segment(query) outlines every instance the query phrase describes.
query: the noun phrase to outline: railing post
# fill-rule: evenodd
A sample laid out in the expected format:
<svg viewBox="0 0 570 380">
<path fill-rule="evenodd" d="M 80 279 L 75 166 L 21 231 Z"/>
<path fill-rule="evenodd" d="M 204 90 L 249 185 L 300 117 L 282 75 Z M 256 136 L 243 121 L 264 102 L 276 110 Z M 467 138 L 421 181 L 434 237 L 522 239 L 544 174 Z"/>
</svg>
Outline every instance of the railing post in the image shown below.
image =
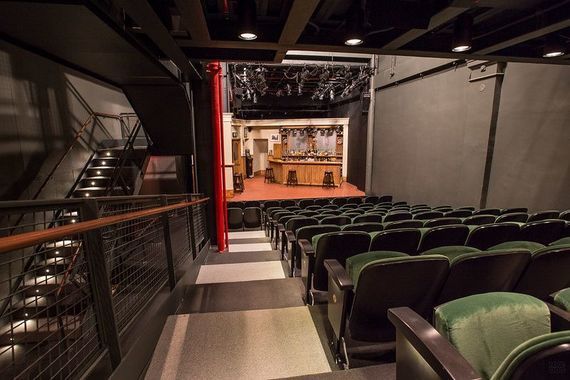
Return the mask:
<svg viewBox="0 0 570 380">
<path fill-rule="evenodd" d="M 192 259 L 195 260 L 197 256 L 197 251 L 198 249 L 196 245 L 195 229 L 194 212 L 194 206 L 189 206 L 188 208 L 189 222 L 189 226 L 188 224 L 189 230 L 190 240 L 192 248 Z"/>
<path fill-rule="evenodd" d="M 89 284 L 92 296 L 99 338 L 102 346 L 107 348 L 113 370 L 120 364 L 122 355 L 121 352 L 117 326 L 113 306 L 110 280 L 106 267 L 104 247 L 102 234 L 100 229 L 95 229 L 84 233 L 84 253 L 87 264 L 89 276 Z M 97 219 L 99 218 L 99 212 L 98 203 L 96 199 L 85 200 L 81 215 L 83 221 Z"/>
<path fill-rule="evenodd" d="M 173 253 L 171 235 L 170 223 L 168 215 L 168 212 L 166 212 L 161 214 L 161 219 L 163 226 L 165 249 L 169 282 L 170 289 L 173 290 L 176 285 L 175 268 L 174 269 Z M 164 207 L 168 205 L 168 200 L 165 196 L 161 196 L 161 203 Z"/>
</svg>

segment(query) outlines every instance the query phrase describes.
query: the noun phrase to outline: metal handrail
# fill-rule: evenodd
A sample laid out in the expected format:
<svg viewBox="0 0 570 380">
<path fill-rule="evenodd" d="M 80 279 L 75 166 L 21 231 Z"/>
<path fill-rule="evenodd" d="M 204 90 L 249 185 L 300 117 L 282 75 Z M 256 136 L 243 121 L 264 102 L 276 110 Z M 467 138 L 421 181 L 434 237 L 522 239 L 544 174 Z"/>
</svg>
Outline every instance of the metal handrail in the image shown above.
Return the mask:
<svg viewBox="0 0 570 380">
<path fill-rule="evenodd" d="M 210 198 L 206 197 L 195 201 L 183 202 L 128 213 L 102 217 L 94 220 L 84 221 L 69 225 L 55 227 L 47 230 L 34 231 L 0 238 L 0 254 L 11 251 L 41 244 L 68 236 L 78 234 L 127 221 L 131 221 L 140 218 L 158 215 L 166 212 L 207 202 Z"/>
<path fill-rule="evenodd" d="M 134 128 L 131 132 L 123 149 L 120 154 L 118 162 L 115 166 L 113 172 L 111 176 L 111 180 L 108 184 L 105 192 L 107 195 L 111 195 L 112 191 L 117 183 L 126 162 L 126 154 L 129 150 L 133 150 L 134 142 L 137 136 L 141 129 L 142 124 L 137 120 Z M 123 190 L 126 190 L 126 187 L 123 180 Z"/>
</svg>

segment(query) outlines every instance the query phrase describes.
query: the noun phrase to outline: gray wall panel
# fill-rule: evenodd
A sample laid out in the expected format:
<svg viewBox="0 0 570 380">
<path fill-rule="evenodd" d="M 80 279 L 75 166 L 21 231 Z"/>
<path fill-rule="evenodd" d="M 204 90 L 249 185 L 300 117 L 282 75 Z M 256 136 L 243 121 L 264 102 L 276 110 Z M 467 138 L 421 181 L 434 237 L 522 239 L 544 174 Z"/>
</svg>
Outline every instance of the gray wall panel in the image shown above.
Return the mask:
<svg viewBox="0 0 570 380">
<path fill-rule="evenodd" d="M 499 114 L 494 158 L 491 174 L 488 203 L 490 207 L 505 207 L 526 206 L 533 210 L 546 209 L 570 209 L 570 67 L 566 66 L 509 63 L 503 85 Z"/>
<path fill-rule="evenodd" d="M 377 92 L 375 116 L 372 191 L 377 194 L 392 194 L 395 198 L 414 203 L 448 204 L 455 205 L 479 205 L 489 129 L 494 77 L 480 82 L 469 83 L 470 68 L 461 67 Z M 400 62 L 405 62 L 405 58 L 399 56 Z"/>
</svg>

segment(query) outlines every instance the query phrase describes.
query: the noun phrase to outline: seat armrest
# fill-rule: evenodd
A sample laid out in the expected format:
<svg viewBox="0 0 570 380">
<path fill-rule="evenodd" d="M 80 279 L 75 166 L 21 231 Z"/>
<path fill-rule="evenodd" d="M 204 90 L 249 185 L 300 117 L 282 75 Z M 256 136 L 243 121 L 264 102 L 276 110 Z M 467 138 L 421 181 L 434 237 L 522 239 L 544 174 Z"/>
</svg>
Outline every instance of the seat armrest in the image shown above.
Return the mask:
<svg viewBox="0 0 570 380">
<path fill-rule="evenodd" d="M 343 266 L 336 260 L 329 260 L 324 260 L 324 265 L 330 277 L 338 287 L 341 290 L 351 290 L 354 288 L 354 284 Z"/>
<path fill-rule="evenodd" d="M 315 254 L 315 252 L 312 246 L 309 242 L 309 241 L 305 239 L 302 239 L 298 241 L 298 244 L 301 250 L 301 254 L 305 254 L 307 256 L 314 256 Z"/>
<path fill-rule="evenodd" d="M 283 224 L 279 223 L 277 227 L 279 232 L 281 232 L 285 231 L 285 228 Z"/>
<path fill-rule="evenodd" d="M 397 338 L 405 340 L 407 344 L 400 346 L 401 342 L 397 342 L 397 369 L 401 368 L 415 375 L 426 370 L 426 364 L 440 379 L 458 379 L 469 380 L 481 379 L 481 376 L 447 339 L 442 336 L 424 319 L 410 308 L 406 307 L 388 309 L 388 318 L 396 328 Z M 413 348 L 417 354 L 412 356 L 412 360 L 406 360 L 404 349 L 399 352 L 399 347 Z M 415 364 L 418 368 L 409 368 Z M 422 358 L 424 362 L 420 361 L 418 356 Z"/>
<path fill-rule="evenodd" d="M 285 230 L 285 235 L 288 243 L 293 243 L 293 245 L 296 241 L 296 238 L 294 233 L 291 231 L 287 230 L 286 232 Z"/>
<path fill-rule="evenodd" d="M 570 330 L 570 312 L 564 310 L 556 306 L 549 303 L 546 303 L 550 311 L 551 317 L 551 321 L 552 331 L 556 332 L 557 331 L 561 331 Z"/>
</svg>

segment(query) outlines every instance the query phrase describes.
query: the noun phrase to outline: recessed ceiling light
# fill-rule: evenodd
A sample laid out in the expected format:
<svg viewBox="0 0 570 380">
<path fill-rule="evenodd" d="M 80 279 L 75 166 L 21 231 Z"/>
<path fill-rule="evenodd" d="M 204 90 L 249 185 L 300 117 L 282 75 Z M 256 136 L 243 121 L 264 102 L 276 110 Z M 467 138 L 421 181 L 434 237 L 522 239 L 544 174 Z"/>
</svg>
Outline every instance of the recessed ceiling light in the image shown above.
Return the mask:
<svg viewBox="0 0 570 380">
<path fill-rule="evenodd" d="M 551 38 L 548 38 L 543 49 L 543 57 L 546 58 L 550 58 L 559 57 L 565 55 L 565 47 L 558 39 L 554 37 L 549 37 Z"/>
<path fill-rule="evenodd" d="M 360 38 L 350 38 L 345 41 L 345 45 L 351 46 L 355 46 L 363 44 L 364 40 Z"/>
<path fill-rule="evenodd" d="M 240 33 L 238 37 L 243 40 L 244 40 L 248 41 L 257 39 L 257 35 L 255 33 L 251 32 L 242 32 L 244 33 Z"/>
<path fill-rule="evenodd" d="M 452 49 L 453 52 L 464 52 L 470 50 L 472 47 L 472 33 L 473 17 L 468 14 L 461 14 L 456 20 L 454 26 Z"/>
</svg>

